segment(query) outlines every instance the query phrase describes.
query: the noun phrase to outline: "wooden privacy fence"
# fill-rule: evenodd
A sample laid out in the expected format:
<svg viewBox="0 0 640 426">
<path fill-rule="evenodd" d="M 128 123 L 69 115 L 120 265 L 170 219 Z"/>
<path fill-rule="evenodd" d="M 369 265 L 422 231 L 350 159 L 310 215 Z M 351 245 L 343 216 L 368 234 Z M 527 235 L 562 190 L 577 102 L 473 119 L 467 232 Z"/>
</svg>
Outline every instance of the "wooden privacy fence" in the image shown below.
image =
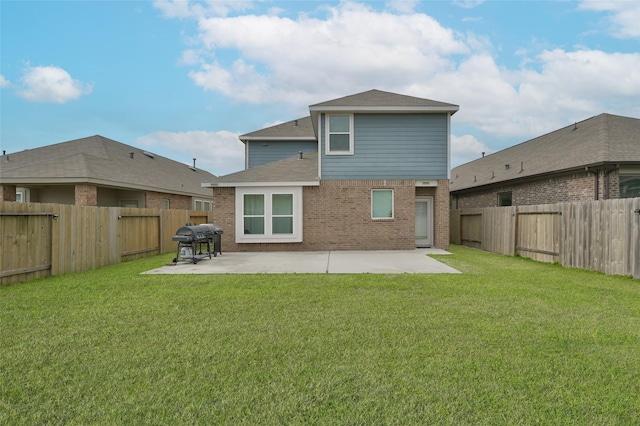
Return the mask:
<svg viewBox="0 0 640 426">
<path fill-rule="evenodd" d="M 139 258 L 175 250 L 177 244 L 171 240 L 177 229 L 188 223 L 201 224 L 213 221 L 212 212 L 198 211 L 104 207 L 94 207 L 54 204 L 0 202 L 0 281 L 1 285 L 23 282 L 42 277 L 84 271 Z"/>
<path fill-rule="evenodd" d="M 564 266 L 592 270 L 615 275 L 629 275 L 640 279 L 640 198 L 553 204 L 450 210 L 450 242 L 506 255 L 517 255 L 545 262 L 557 262 Z"/>
</svg>

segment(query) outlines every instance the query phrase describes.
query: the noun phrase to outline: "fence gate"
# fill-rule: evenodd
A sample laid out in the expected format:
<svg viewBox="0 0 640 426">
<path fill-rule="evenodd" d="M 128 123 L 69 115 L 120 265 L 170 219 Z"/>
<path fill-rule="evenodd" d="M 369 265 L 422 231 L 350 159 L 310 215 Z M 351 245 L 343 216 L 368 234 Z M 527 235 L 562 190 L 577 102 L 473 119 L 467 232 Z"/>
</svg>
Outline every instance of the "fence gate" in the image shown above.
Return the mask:
<svg viewBox="0 0 640 426">
<path fill-rule="evenodd" d="M 560 254 L 560 241 L 561 211 L 538 211 L 522 212 L 516 211 L 516 228 L 515 245 L 516 253 L 524 257 L 543 262 L 558 262 Z"/>
<path fill-rule="evenodd" d="M 0 217 L 0 284 L 9 284 L 49 276 L 51 272 L 52 262 L 52 220 L 57 217 L 54 213 L 36 212 L 1 212 Z"/>
</svg>

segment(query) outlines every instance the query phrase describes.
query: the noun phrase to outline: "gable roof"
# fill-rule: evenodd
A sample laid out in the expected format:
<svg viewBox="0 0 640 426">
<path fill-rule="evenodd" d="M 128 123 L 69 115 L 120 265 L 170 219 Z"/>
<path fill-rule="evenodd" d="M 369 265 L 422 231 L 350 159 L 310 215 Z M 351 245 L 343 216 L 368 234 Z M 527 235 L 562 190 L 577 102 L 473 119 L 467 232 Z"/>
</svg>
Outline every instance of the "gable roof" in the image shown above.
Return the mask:
<svg viewBox="0 0 640 426">
<path fill-rule="evenodd" d="M 566 172 L 583 168 L 620 164 L 640 164 L 640 119 L 613 115 L 605 113 L 571 125 L 459 166 L 452 169 L 451 176 L 450 191 L 454 191 L 479 187 L 512 180 L 559 172 Z"/>
<path fill-rule="evenodd" d="M 201 183 L 216 178 L 212 174 L 200 169 L 195 169 L 183 164 L 101 136 L 96 135 L 89 137 L 4 155 L 0 159 L 0 181 L 14 185 L 91 183 L 96 185 L 145 190 L 191 196 L 211 196 L 210 191 L 202 187 Z"/>
<path fill-rule="evenodd" d="M 459 109 L 458 105 L 451 104 L 432 100 L 377 90 L 374 89 L 364 92 L 347 96 L 309 106 L 310 110 L 332 109 L 338 107 L 342 107 L 351 109 L 382 108 L 386 108 L 393 107 L 411 109 L 415 108 L 432 110 L 433 111 L 443 111 L 454 112 Z"/>
<path fill-rule="evenodd" d="M 302 155 L 302 159 L 298 156 L 288 158 L 223 176 L 219 177 L 211 182 L 209 186 L 229 187 L 244 186 L 254 186 L 258 185 L 267 186 L 279 186 L 295 184 L 295 185 L 312 186 L 319 185 L 318 170 L 318 157 L 317 152 L 309 152 Z"/>
<path fill-rule="evenodd" d="M 243 142 L 250 140 L 316 140 L 316 139 L 311 122 L 311 117 L 307 116 L 299 119 L 293 120 L 242 135 L 238 138 Z"/>
<path fill-rule="evenodd" d="M 343 97 L 316 104 L 310 105 L 311 118 L 314 129 L 317 134 L 317 129 L 318 115 L 323 112 L 368 113 L 449 113 L 453 114 L 460 109 L 458 105 L 451 104 L 432 100 L 377 90 L 376 89 Z"/>
</svg>

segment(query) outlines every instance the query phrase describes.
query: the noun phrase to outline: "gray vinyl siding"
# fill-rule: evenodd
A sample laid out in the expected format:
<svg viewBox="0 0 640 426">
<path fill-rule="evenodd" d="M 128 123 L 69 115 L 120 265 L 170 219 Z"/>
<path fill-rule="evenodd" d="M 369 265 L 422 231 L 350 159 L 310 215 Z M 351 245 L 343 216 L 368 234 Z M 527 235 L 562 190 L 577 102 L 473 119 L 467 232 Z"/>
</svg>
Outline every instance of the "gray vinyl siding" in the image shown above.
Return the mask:
<svg viewBox="0 0 640 426">
<path fill-rule="evenodd" d="M 321 138 L 322 144 L 321 155 L 322 179 L 446 179 L 448 172 L 448 114 L 354 114 L 354 155 L 325 155 L 324 123 L 326 115 L 321 118 Z"/>
<path fill-rule="evenodd" d="M 264 165 L 276 161 L 297 156 L 299 151 L 306 152 L 317 152 L 317 141 L 273 141 L 248 141 L 248 168 Z"/>
</svg>

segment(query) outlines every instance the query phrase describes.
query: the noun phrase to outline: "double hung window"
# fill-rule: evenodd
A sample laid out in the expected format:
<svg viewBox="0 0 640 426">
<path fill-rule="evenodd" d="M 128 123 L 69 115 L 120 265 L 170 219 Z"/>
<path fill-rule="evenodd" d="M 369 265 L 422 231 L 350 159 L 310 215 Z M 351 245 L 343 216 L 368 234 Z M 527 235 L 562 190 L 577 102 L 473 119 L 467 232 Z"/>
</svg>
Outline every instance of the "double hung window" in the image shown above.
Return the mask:
<svg viewBox="0 0 640 426">
<path fill-rule="evenodd" d="M 349 114 L 329 114 L 326 119 L 326 132 L 327 136 L 326 147 L 326 154 L 331 155 L 350 155 L 354 153 L 353 134 L 353 116 Z"/>
</svg>

